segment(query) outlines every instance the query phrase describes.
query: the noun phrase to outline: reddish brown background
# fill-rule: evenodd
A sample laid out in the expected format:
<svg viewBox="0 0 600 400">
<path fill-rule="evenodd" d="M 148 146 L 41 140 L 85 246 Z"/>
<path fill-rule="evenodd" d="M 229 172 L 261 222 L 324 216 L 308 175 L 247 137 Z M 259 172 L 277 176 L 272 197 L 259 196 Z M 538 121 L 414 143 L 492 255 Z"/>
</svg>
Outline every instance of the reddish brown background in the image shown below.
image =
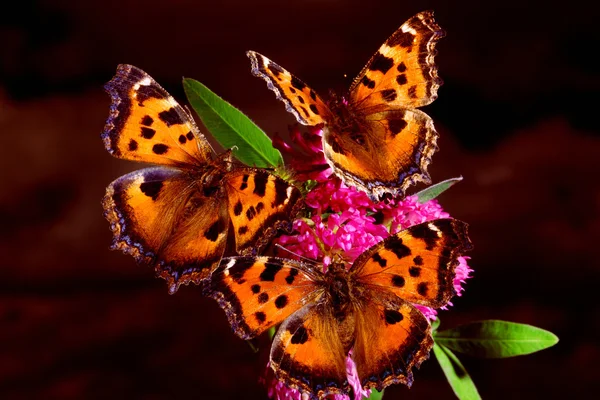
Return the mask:
<svg viewBox="0 0 600 400">
<path fill-rule="evenodd" d="M 14 2 L 0 12 L 0 172 L 2 180 L 0 195 L 0 399 L 47 398 L 265 398 L 265 391 L 257 382 L 265 362 L 266 340 L 259 357 L 232 334 L 218 305 L 189 286 L 170 297 L 163 282 L 153 278 L 150 270 L 136 266 L 130 257 L 108 250 L 111 236 L 99 203 L 107 183 L 138 165 L 109 157 L 99 138 L 110 103 L 102 88 L 120 62 L 141 66 L 183 102 L 180 76 L 197 78 L 252 117 L 267 132 L 284 132 L 292 119 L 262 81 L 251 76 L 244 50 L 258 50 L 285 66 L 322 93 L 346 87 L 377 47 L 405 20 L 420 10 L 433 9 L 449 35 L 438 44 L 440 72 L 445 81 L 438 100 L 428 108 L 443 136 L 431 170 L 435 182 L 461 174 L 466 180 L 439 199 L 449 213 L 470 223 L 475 250 L 471 255 L 475 276 L 451 311 L 440 314 L 445 327 L 476 319 L 498 318 L 533 324 L 557 333 L 562 340 L 556 347 L 534 355 L 506 360 L 480 360 L 462 357 L 484 399 L 586 397 L 599 389 L 600 328 L 598 240 L 600 236 L 600 144 L 597 119 L 598 65 L 590 60 L 598 50 L 598 10 L 579 0 L 564 2 L 505 0 L 500 2 L 384 1 L 221 1 L 219 5 L 191 0 L 91 2 L 49 0 Z M 391 387 L 386 399 L 454 398 L 435 360 L 429 361 L 417 373 L 414 388 Z"/>
</svg>

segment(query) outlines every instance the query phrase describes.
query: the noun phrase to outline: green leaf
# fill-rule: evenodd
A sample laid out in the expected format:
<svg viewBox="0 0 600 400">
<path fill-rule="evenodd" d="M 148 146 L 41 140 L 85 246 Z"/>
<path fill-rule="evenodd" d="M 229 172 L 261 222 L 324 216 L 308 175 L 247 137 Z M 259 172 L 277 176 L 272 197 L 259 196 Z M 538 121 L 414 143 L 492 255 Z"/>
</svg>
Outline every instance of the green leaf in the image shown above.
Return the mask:
<svg viewBox="0 0 600 400">
<path fill-rule="evenodd" d="M 448 179 L 430 186 L 416 194 L 420 203 L 424 203 L 437 197 L 456 183 L 463 180 L 462 176 L 454 178 Z"/>
<path fill-rule="evenodd" d="M 437 317 L 431 324 L 433 334 L 434 333 L 435 335 L 435 333 L 439 327 L 440 323 L 441 322 L 439 317 Z"/>
<path fill-rule="evenodd" d="M 201 83 L 193 79 L 183 78 L 184 89 L 189 102 L 199 116 L 206 127 L 224 149 L 234 148 L 233 154 L 240 161 L 248 165 L 262 168 L 275 167 L 283 165 L 283 159 L 281 153 L 273 147 L 271 140 L 259 127 L 240 111 L 221 98 Z"/>
<path fill-rule="evenodd" d="M 383 398 L 384 390 L 383 390 L 380 392 L 374 389 L 371 392 L 370 396 L 367 398 L 365 399 L 370 400 L 380 400 Z"/>
<path fill-rule="evenodd" d="M 434 343 L 433 351 L 448 381 L 457 397 L 462 400 L 470 400 L 481 399 L 481 398 L 474 383 L 462 364 L 456 356 L 448 349 L 438 343 Z"/>
<path fill-rule="evenodd" d="M 551 332 L 529 325 L 497 320 L 486 320 L 463 325 L 452 329 L 436 332 L 435 341 L 453 350 L 470 355 L 486 358 L 502 358 L 528 354 L 545 349 L 554 345 L 558 342 L 558 338 Z"/>
</svg>

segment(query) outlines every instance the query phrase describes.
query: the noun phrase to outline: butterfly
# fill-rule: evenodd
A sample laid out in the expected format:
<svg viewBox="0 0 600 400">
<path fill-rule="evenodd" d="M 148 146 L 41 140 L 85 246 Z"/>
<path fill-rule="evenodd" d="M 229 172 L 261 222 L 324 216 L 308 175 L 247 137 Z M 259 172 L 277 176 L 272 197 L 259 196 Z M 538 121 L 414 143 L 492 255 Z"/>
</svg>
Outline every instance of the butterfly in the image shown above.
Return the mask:
<svg viewBox="0 0 600 400">
<path fill-rule="evenodd" d="M 332 263 L 325 274 L 322 266 L 294 260 L 271 257 L 225 257 L 212 275 L 206 288 L 210 297 L 216 299 L 225 312 L 234 332 L 243 339 L 254 338 L 273 326 L 281 324 L 274 338 L 270 353 L 270 364 L 277 378 L 289 386 L 319 398 L 332 394 L 348 394 L 350 389 L 346 374 L 345 360 L 350 350 L 363 388 L 380 390 L 394 383 L 413 384 L 412 368 L 417 367 L 428 357 L 433 344 L 430 323 L 412 303 L 435 308 L 444 307 L 455 293 L 453 282 L 460 255 L 472 248 L 465 223 L 454 219 L 440 219 L 413 226 L 385 239 L 362 253 L 348 270 L 343 263 Z"/>
<path fill-rule="evenodd" d="M 323 125 L 323 149 L 326 160 L 336 174 L 346 183 L 364 191 L 374 200 L 386 193 L 403 196 L 407 188 L 416 182 L 431 183 L 427 168 L 437 147 L 438 134 L 430 117 L 416 108 L 431 104 L 437 97 L 437 92 L 442 82 L 438 75 L 434 61 L 436 42 L 446 34 L 435 22 L 431 11 L 425 11 L 414 16 L 404 23 L 379 49 L 354 80 L 347 94 L 343 96 L 334 95 L 326 102 L 302 81 L 280 66 L 259 53 L 248 51 L 247 55 L 251 61 L 253 74 L 264 79 L 268 86 L 285 105 L 287 110 L 294 115 L 299 123 L 306 125 Z"/>
<path fill-rule="evenodd" d="M 130 65 L 119 65 L 115 77 L 104 86 L 111 98 L 110 114 L 102 134 L 104 144 L 109 153 L 118 158 L 157 164 L 122 176 L 109 184 L 102 203 L 113 234 L 112 249 L 119 249 L 135 258 L 138 262 L 152 265 L 157 275 L 168 281 L 170 294 L 176 292 L 181 284 L 200 283 L 216 268 L 225 252 L 232 248 L 236 254 L 251 255 L 265 245 L 279 228 L 288 228 L 301 206 L 301 195 L 298 189 L 265 170 L 241 166 L 233 162 L 231 150 L 216 155 L 188 112 L 178 104 L 171 95 L 142 70 Z"/>
</svg>

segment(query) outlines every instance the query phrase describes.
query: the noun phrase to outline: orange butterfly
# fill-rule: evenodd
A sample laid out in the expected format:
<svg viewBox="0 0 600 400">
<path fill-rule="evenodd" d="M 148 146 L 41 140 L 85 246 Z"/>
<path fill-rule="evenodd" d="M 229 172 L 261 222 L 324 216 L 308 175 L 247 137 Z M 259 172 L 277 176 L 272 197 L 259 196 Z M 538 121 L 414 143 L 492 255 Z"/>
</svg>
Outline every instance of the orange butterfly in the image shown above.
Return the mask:
<svg viewBox="0 0 600 400">
<path fill-rule="evenodd" d="M 346 375 L 345 359 L 351 348 L 362 387 L 380 390 L 394 383 L 412 384 L 412 369 L 426 359 L 433 344 L 430 323 L 411 303 L 437 308 L 446 305 L 455 292 L 453 283 L 459 256 L 472 247 L 467 234 L 467 224 L 453 219 L 439 219 L 411 227 L 388 238 L 362 253 L 348 270 L 343 264 L 333 263 L 324 275 L 321 265 L 312 265 L 298 261 L 271 257 L 226 257 L 213 273 L 207 286 L 209 296 L 215 299 L 224 310 L 235 333 L 243 339 L 250 339 L 281 323 L 271 348 L 270 363 L 278 379 L 289 386 L 322 398 L 329 394 L 348 394 L 350 390 Z"/>
<path fill-rule="evenodd" d="M 436 144 L 438 136 L 430 117 L 416 108 L 429 104 L 437 98 L 437 91 L 442 82 L 438 75 L 434 60 L 436 42 L 446 34 L 434 21 L 432 12 L 426 11 L 416 15 L 403 24 L 379 49 L 354 80 L 347 95 L 340 97 L 334 96 L 326 103 L 312 89 L 285 69 L 262 55 L 252 51 L 246 52 L 252 63 L 252 73 L 266 80 L 269 87 L 302 125 L 323 125 L 323 148 L 325 157 L 335 173 L 346 183 L 367 192 L 374 199 L 386 193 L 402 196 L 408 187 L 417 182 L 431 183 L 427 168 L 434 152 L 438 149 Z"/>
<path fill-rule="evenodd" d="M 301 195 L 298 189 L 265 170 L 241 166 L 233 163 L 231 150 L 215 157 L 214 152 L 190 115 L 159 85 L 145 72 L 131 65 L 120 65 L 115 76 L 105 87 L 112 99 L 111 110 L 102 136 L 106 149 L 115 157 L 161 165 L 139 170 L 118 178 L 109 185 L 102 203 L 114 237 L 112 247 L 132 255 L 138 262 L 151 264 L 159 276 L 168 281 L 170 293 L 174 293 L 181 284 L 200 283 L 217 267 L 224 253 L 231 247 L 235 254 L 251 255 L 268 242 L 279 228 L 287 228 L 301 207 Z M 233 229 L 233 241 L 229 234 Z"/>
</svg>

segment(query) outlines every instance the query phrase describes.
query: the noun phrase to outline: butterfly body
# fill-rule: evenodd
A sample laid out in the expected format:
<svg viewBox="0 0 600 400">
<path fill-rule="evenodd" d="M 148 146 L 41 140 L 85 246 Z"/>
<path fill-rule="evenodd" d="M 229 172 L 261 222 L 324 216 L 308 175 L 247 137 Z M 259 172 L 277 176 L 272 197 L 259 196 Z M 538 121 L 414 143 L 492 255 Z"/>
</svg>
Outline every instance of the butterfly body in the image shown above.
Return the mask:
<svg viewBox="0 0 600 400">
<path fill-rule="evenodd" d="M 131 65 L 120 65 L 115 76 L 105 87 L 111 98 L 111 111 L 102 136 L 107 151 L 115 157 L 156 164 L 156 166 L 138 170 L 118 178 L 108 186 L 102 203 L 113 234 L 113 247 L 133 256 L 138 262 L 151 265 L 157 275 L 168 281 L 170 293 L 174 293 L 181 284 L 202 283 L 218 265 L 224 254 L 252 255 L 268 243 L 278 229 L 288 229 L 301 206 L 301 195 L 298 189 L 265 170 L 243 166 L 234 161 L 230 149 L 216 156 L 188 112 L 145 72 Z"/>
<path fill-rule="evenodd" d="M 418 182 L 431 183 L 427 169 L 433 154 L 437 149 L 437 133 L 430 118 L 418 108 L 428 104 L 437 98 L 437 90 L 441 84 L 434 61 L 436 43 L 445 33 L 434 20 L 432 12 L 426 11 L 416 15 L 403 24 L 379 49 L 354 80 L 347 94 L 343 97 L 334 95 L 326 102 L 302 81 L 280 66 L 262 55 L 252 51 L 246 52 L 252 63 L 252 73 L 266 80 L 269 87 L 302 125 L 323 125 L 323 151 L 327 161 L 335 173 L 348 184 L 359 188 L 375 199 L 386 193 L 403 196 L 408 187 Z"/>
<path fill-rule="evenodd" d="M 211 275 L 206 294 L 217 300 L 224 310 L 235 333 L 247 340 L 280 323 L 271 348 L 270 363 L 278 380 L 320 399 L 331 394 L 348 394 L 350 389 L 346 373 L 345 361 L 351 348 L 361 384 L 365 389 L 374 388 L 380 390 L 393 383 L 412 384 L 412 369 L 426 359 L 433 344 L 429 322 L 412 303 L 438 308 L 446 305 L 455 293 L 453 283 L 458 257 L 471 248 L 464 223 L 450 219 L 442 219 L 416 225 L 386 239 L 362 253 L 350 267 L 343 263 L 332 263 L 323 274 L 323 265 L 272 257 L 227 257 Z"/>
</svg>

